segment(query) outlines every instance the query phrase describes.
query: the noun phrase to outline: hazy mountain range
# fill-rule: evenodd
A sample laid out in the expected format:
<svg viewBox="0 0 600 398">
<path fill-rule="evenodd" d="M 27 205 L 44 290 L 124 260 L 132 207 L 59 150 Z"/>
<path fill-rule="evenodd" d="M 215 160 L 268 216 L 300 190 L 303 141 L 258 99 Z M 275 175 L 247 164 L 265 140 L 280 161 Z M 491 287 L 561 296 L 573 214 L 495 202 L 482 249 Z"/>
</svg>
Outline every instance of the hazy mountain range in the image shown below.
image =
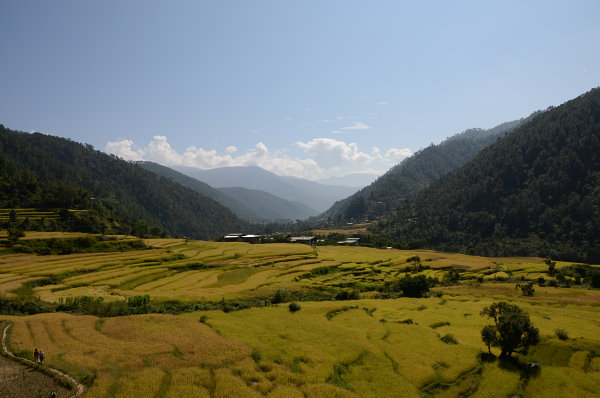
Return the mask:
<svg viewBox="0 0 600 398">
<path fill-rule="evenodd" d="M 193 168 L 176 166 L 174 169 L 216 188 L 223 188 L 240 187 L 255 190 L 261 190 L 286 200 L 300 203 L 310 209 L 314 209 L 318 213 L 327 209 L 336 201 L 346 197 L 356 191 L 359 187 L 354 187 L 331 185 L 326 185 L 304 179 L 287 176 L 280 176 L 256 166 L 227 167 L 204 170 Z"/>
</svg>

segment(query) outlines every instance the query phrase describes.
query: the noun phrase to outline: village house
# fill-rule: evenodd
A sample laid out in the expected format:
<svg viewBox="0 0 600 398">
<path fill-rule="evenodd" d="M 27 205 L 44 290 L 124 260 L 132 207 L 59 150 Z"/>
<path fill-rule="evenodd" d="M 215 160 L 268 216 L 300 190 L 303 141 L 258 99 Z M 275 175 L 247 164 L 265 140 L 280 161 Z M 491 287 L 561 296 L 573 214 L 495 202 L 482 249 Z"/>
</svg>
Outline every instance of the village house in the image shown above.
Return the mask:
<svg viewBox="0 0 600 398">
<path fill-rule="evenodd" d="M 311 236 L 299 236 L 297 237 L 291 237 L 290 240 L 291 243 L 299 243 L 306 244 L 312 246 L 316 246 L 317 244 L 317 237 Z"/>
</svg>

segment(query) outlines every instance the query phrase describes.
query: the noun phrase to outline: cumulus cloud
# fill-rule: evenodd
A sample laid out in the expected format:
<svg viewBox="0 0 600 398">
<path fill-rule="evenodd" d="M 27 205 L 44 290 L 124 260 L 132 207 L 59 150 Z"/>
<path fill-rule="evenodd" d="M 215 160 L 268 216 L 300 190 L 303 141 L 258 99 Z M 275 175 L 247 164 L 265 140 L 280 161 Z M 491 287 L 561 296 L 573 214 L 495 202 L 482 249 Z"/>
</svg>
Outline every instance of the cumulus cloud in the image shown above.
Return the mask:
<svg viewBox="0 0 600 398">
<path fill-rule="evenodd" d="M 340 130 L 359 130 L 370 129 L 370 126 L 366 125 L 366 124 L 359 121 L 356 122 L 352 122 L 352 124 L 353 125 L 340 128 Z"/>
<path fill-rule="evenodd" d="M 132 140 L 124 140 L 113 142 L 108 142 L 105 147 L 105 151 L 116 155 L 128 160 L 150 160 L 168 166 L 186 166 L 204 169 L 210 169 L 219 167 L 255 165 L 278 174 L 302 177 L 313 177 L 321 174 L 325 171 L 312 159 L 293 159 L 287 156 L 272 153 L 264 143 L 260 142 L 243 154 L 234 157 L 231 154 L 238 150 L 233 145 L 226 148 L 227 155 L 219 155 L 216 150 L 207 150 L 193 146 L 186 148 L 183 153 L 179 153 L 169 145 L 166 137 L 156 135 L 144 149 L 135 149 Z"/>
<path fill-rule="evenodd" d="M 113 154 L 125 159 L 135 161 L 142 160 L 144 155 L 144 151 L 140 149 L 134 150 L 133 147 L 133 141 L 125 139 L 120 141 L 108 142 L 105 147 L 105 152 Z"/>
<path fill-rule="evenodd" d="M 305 158 L 291 157 L 280 151 L 273 152 L 262 142 L 258 142 L 255 146 L 239 152 L 238 148 L 234 146 L 228 146 L 223 153 L 219 154 L 216 150 L 209 150 L 192 146 L 187 148 L 182 152 L 176 151 L 168 142 L 167 137 L 157 135 L 143 148 L 136 147 L 132 141 L 126 139 L 107 143 L 105 148 L 106 152 L 114 154 L 128 160 L 150 160 L 168 166 L 186 166 L 204 169 L 233 166 L 247 166 L 254 165 L 281 175 L 288 175 L 312 179 L 343 170 L 355 169 L 363 169 L 370 164 L 382 168 L 389 164 L 396 164 L 406 157 L 411 156 L 412 152 L 406 148 L 401 149 L 391 148 L 384 153 L 377 147 L 373 146 L 369 152 L 361 152 L 356 143 L 349 143 L 329 138 L 316 138 L 306 142 L 298 142 L 294 145 L 305 153 Z"/>
<path fill-rule="evenodd" d="M 362 164 L 370 164 L 375 158 L 368 154 L 359 151 L 356 143 L 352 143 L 348 144 L 344 142 L 329 138 L 318 138 L 305 142 L 297 142 L 296 145 L 302 149 L 321 166 L 329 169 L 345 163 Z"/>
<path fill-rule="evenodd" d="M 406 158 L 412 156 L 413 154 L 411 150 L 407 148 L 390 148 L 389 151 L 388 149 L 382 159 L 391 164 L 396 164 L 400 162 Z"/>
</svg>

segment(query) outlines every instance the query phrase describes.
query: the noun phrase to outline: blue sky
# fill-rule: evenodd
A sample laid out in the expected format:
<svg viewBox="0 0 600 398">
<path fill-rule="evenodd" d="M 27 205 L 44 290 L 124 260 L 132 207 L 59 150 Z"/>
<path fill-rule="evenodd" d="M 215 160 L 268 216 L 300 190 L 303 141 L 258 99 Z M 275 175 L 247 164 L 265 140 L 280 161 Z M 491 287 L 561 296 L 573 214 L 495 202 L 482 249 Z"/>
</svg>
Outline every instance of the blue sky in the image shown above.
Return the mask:
<svg viewBox="0 0 600 398">
<path fill-rule="evenodd" d="M 24 1 L 0 2 L 0 124 L 22 131 L 40 131 L 87 143 L 130 159 L 146 159 L 169 165 L 184 165 L 204 168 L 254 164 L 278 173 L 316 179 L 358 171 L 382 172 L 413 152 L 471 127 L 487 128 L 563 102 L 600 85 L 600 1 L 360 1 L 75 1 Z"/>
</svg>

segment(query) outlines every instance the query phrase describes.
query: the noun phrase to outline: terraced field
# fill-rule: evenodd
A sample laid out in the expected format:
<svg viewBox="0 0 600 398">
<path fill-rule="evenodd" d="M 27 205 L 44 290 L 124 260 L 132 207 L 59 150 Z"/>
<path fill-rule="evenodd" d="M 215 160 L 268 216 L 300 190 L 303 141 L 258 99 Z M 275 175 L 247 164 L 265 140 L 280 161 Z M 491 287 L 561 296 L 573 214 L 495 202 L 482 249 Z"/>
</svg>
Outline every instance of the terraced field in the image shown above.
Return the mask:
<svg viewBox="0 0 600 398">
<path fill-rule="evenodd" d="M 10 338 L 11 350 L 28 357 L 35 346 L 45 349 L 47 363 L 76 377 L 91 386 L 85 396 L 96 397 L 158 396 L 243 397 L 367 397 L 469 396 L 476 397 L 539 396 L 588 397 L 600 396 L 600 293 L 597 289 L 536 286 L 534 297 L 525 297 L 505 278 L 552 281 L 542 258 L 489 258 L 424 251 L 381 250 L 357 247 L 312 247 L 296 244 L 270 244 L 258 245 L 161 239 L 146 241 L 153 249 L 135 251 L 45 256 L 23 255 L 0 256 L 0 296 L 7 297 L 25 291 L 49 303 L 70 297 L 95 296 L 110 302 L 147 294 L 155 301 L 172 300 L 199 302 L 271 297 L 279 289 L 285 289 L 301 298 L 301 294 L 322 293 L 322 297 L 333 297 L 336 292 L 360 288 L 362 300 L 299 301 L 300 311 L 290 312 L 287 303 L 255 307 L 237 311 L 200 311 L 178 315 L 152 314 L 105 318 L 59 313 L 0 317 L 14 324 Z M 479 315 L 483 308 L 499 300 L 509 300 L 528 312 L 543 338 L 542 343 L 512 362 L 492 360 L 481 354 L 488 350 L 481 341 L 480 330 L 489 320 Z M 429 298 L 376 299 L 376 287 L 404 276 L 406 272 L 444 279 L 452 271 L 460 272 L 460 283 L 452 286 L 438 286 Z M 560 341 L 555 330 L 563 329 L 569 337 Z M 530 370 L 528 363 L 538 363 L 541 367 Z M 558 270 L 572 264 L 556 263 Z"/>
<path fill-rule="evenodd" d="M 246 243 L 227 243 L 161 239 L 147 241 L 156 249 L 136 251 L 46 256 L 26 255 L 9 255 L 0 257 L 0 292 L 8 294 L 22 283 L 45 277 L 55 282 L 34 288 L 34 295 L 46 301 L 55 302 L 62 298 L 86 295 L 103 297 L 109 301 L 146 293 L 154 299 L 173 299 L 185 301 L 210 300 L 269 296 L 277 289 L 287 289 L 291 291 L 341 289 L 361 285 L 376 285 L 401 276 L 412 263 L 406 262 L 410 257 L 419 256 L 424 267 L 420 273 L 441 279 L 449 269 L 461 270 L 463 279 L 475 281 L 480 278 L 488 282 L 508 277 L 508 271 L 516 278 L 535 279 L 547 268 L 542 259 L 520 258 L 491 258 L 421 251 L 382 250 L 356 247 L 338 247 L 328 246 L 315 248 L 298 244 L 276 244 L 250 245 Z M 560 262 L 557 267 L 568 265 Z"/>
<path fill-rule="evenodd" d="M 301 310 L 292 314 L 285 305 L 231 312 L 213 311 L 190 313 L 178 317 L 170 315 L 142 315 L 103 319 L 91 316 L 76 316 L 64 314 L 45 314 L 23 317 L 7 317 L 14 325 L 11 338 L 12 348 L 43 347 L 49 364 L 93 383 L 86 396 L 127 397 L 135 391 L 137 396 L 153 396 L 260 397 L 322 397 L 441 396 L 506 397 L 514 394 L 527 397 L 548 396 L 574 397 L 597 396 L 600 392 L 599 306 L 542 304 L 516 301 L 530 314 L 545 340 L 520 361 L 523 365 L 532 361 L 541 365 L 540 373 L 524 379 L 525 371 L 516 364 L 484 361 L 479 354 L 485 349 L 478 333 L 486 321 L 478 312 L 493 300 L 467 295 L 425 299 L 363 300 L 340 302 L 303 302 Z M 563 342 L 554 336 L 555 328 L 566 328 L 571 338 Z M 458 344 L 446 344 L 439 337 L 453 334 Z"/>
</svg>

